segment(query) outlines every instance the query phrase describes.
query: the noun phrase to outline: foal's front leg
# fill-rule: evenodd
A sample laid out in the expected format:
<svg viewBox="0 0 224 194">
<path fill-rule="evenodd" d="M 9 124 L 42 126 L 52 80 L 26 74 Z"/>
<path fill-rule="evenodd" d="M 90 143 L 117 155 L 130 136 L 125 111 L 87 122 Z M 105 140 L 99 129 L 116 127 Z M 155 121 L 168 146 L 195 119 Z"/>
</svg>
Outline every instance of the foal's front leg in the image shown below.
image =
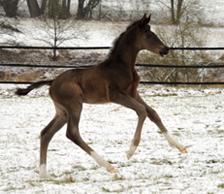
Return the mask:
<svg viewBox="0 0 224 194">
<path fill-rule="evenodd" d="M 140 96 L 137 92 L 137 94 L 135 98 L 138 102 L 145 106 L 147 113 L 147 115 L 151 121 L 153 121 L 159 128 L 164 135 L 167 140 L 171 146 L 178 148 L 182 153 L 187 153 L 187 148 L 186 150 L 185 146 L 180 143 L 171 135 L 163 124 L 160 118 L 155 110 L 148 106 Z"/>
<path fill-rule="evenodd" d="M 113 96 L 112 94 L 110 97 L 110 101 L 121 105 L 125 107 L 129 108 L 133 110 L 137 113 L 138 117 L 138 122 L 135 134 L 134 133 L 134 137 L 131 143 L 131 145 L 128 151 L 127 152 L 127 158 L 129 159 L 132 157 L 140 142 L 142 129 L 143 124 L 146 118 L 147 114 L 145 106 L 138 102 L 136 100 L 126 93 L 121 91 L 120 92 L 116 91 L 116 95 Z"/>
</svg>

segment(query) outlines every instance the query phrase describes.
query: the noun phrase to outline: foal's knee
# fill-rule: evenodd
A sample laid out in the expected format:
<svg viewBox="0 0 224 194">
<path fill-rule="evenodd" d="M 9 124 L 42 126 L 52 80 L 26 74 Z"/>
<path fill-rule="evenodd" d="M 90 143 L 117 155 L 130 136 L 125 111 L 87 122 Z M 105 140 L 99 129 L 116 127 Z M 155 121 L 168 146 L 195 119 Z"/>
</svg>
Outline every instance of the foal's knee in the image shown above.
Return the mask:
<svg viewBox="0 0 224 194">
<path fill-rule="evenodd" d="M 80 136 L 78 132 L 76 131 L 67 130 L 66 133 L 66 137 L 70 140 L 77 144 L 79 142 L 80 138 Z"/>
<path fill-rule="evenodd" d="M 147 116 L 147 111 L 145 107 L 144 106 L 140 106 L 137 112 L 137 113 L 139 117 L 143 117 L 143 118 Z"/>
<path fill-rule="evenodd" d="M 73 140 L 74 138 L 74 136 L 72 132 L 68 130 L 66 132 L 66 136 L 69 140 Z"/>
</svg>

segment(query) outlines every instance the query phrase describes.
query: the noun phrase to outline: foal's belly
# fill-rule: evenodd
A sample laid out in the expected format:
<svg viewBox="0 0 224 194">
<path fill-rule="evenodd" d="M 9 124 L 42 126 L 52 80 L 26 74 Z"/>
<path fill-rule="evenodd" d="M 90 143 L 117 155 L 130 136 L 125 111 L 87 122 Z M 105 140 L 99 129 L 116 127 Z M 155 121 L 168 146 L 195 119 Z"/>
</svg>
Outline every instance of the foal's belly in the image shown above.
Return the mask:
<svg viewBox="0 0 224 194">
<path fill-rule="evenodd" d="M 100 89 L 99 88 L 95 90 L 93 89 L 86 91 L 84 89 L 82 98 L 84 103 L 95 104 L 97 104 L 108 103 L 109 101 L 106 90 Z"/>
</svg>

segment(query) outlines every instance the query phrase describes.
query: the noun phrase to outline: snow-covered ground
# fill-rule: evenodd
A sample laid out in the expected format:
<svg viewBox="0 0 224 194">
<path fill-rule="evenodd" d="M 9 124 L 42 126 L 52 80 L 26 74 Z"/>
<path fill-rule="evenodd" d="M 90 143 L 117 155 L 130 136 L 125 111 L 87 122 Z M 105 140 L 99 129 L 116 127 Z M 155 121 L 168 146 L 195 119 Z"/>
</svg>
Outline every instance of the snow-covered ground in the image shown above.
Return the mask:
<svg viewBox="0 0 224 194">
<path fill-rule="evenodd" d="M 142 193 L 146 194 L 151 193 L 165 194 L 169 193 L 176 194 L 183 193 L 187 194 L 192 193 L 224 193 L 224 122 L 223 118 L 224 112 L 224 88 L 208 89 L 163 87 L 159 86 L 140 86 L 139 91 L 147 103 L 157 110 L 165 125 L 178 140 L 188 147 L 189 154 L 180 154 L 178 150 L 170 147 L 165 139 L 154 124 L 148 120 L 145 121 L 141 142 L 135 154 L 131 159 L 127 161 L 125 152 L 129 147 L 137 122 L 137 116 L 133 111 L 114 104 L 96 105 L 84 105 L 80 125 L 80 131 L 85 141 L 116 168 L 118 174 L 110 174 L 103 168 L 98 166 L 95 161 L 65 137 L 66 126 L 56 134 L 49 145 L 48 158 L 48 171 L 53 180 L 40 180 L 38 175 L 39 165 L 39 150 L 40 132 L 54 116 L 54 107 L 47 93 L 47 87 L 32 91 L 27 97 L 14 97 L 13 92 L 17 86 L 13 85 L 0 85 L 0 128 L 1 132 L 0 143 L 0 193 L 26 194 L 35 193 L 69 193 L 81 194 L 88 193 Z"/>
</svg>

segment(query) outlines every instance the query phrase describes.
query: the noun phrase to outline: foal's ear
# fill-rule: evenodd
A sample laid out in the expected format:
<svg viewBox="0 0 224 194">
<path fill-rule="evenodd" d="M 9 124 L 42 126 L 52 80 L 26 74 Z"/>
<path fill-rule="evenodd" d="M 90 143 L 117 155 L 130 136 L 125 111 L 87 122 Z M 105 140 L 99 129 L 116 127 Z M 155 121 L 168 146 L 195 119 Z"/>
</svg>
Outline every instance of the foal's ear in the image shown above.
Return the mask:
<svg viewBox="0 0 224 194">
<path fill-rule="evenodd" d="M 139 22 L 139 26 L 142 27 L 146 25 L 150 22 L 151 14 L 150 14 L 148 18 L 145 13 L 144 15 L 140 21 Z"/>
</svg>

